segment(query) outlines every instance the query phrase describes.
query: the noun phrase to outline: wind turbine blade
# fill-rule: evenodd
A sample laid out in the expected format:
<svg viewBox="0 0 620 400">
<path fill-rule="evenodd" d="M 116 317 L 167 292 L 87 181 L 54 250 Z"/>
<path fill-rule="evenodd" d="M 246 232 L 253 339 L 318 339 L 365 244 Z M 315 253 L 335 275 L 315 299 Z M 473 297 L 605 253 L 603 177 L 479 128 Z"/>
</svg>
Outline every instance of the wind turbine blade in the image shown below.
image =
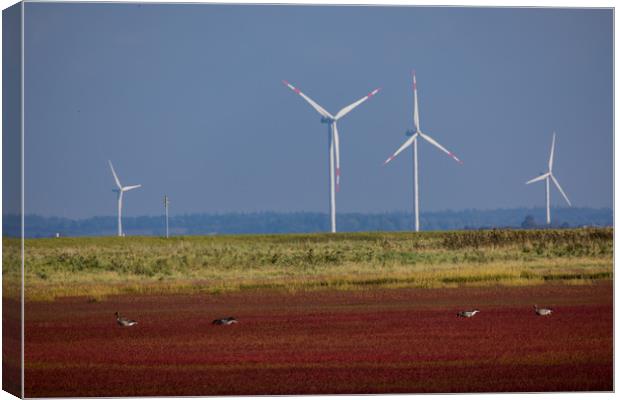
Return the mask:
<svg viewBox="0 0 620 400">
<path fill-rule="evenodd" d="M 139 188 L 143 185 L 139 184 L 141 185 L 126 186 L 121 189 L 123 192 L 131 190 L 138 188 Z"/>
<path fill-rule="evenodd" d="M 414 127 L 416 131 L 420 131 L 419 113 L 418 102 L 417 87 L 415 71 L 414 69 L 413 74 L 413 80 L 414 102 Z"/>
<path fill-rule="evenodd" d="M 555 131 L 553 134 L 551 150 L 550 155 L 549 162 L 548 167 L 549 165 L 549 171 L 552 171 L 554 155 L 555 139 L 556 136 Z"/>
<path fill-rule="evenodd" d="M 340 166 L 339 143 L 339 135 L 336 121 L 334 121 L 332 127 L 333 125 L 333 131 L 332 129 L 333 134 L 334 144 L 335 155 L 336 175 L 336 191 L 339 191 L 340 181 Z"/>
<path fill-rule="evenodd" d="M 546 174 L 541 175 L 526 182 L 526 184 L 529 184 L 546 179 L 550 174 L 548 173 L 544 173 Z"/>
<path fill-rule="evenodd" d="M 334 118 L 335 120 L 339 119 L 343 117 L 358 106 L 360 105 L 378 93 L 381 89 L 377 88 L 364 97 L 353 103 L 343 108 L 339 111 L 338 112 Z"/>
<path fill-rule="evenodd" d="M 327 118 L 333 119 L 334 117 L 317 103 L 303 93 L 297 88 L 295 87 L 287 81 L 283 80 L 282 82 L 288 87 L 296 93 L 298 94 L 305 100 L 320 114 L 324 117 Z"/>
<path fill-rule="evenodd" d="M 463 162 L 451 152 L 449 151 L 441 145 L 431 137 L 421 132 L 417 133 L 424 139 L 439 149 L 447 154 L 460 164 L 463 164 Z"/>
<path fill-rule="evenodd" d="M 417 134 L 415 134 L 412 136 L 405 142 L 401 146 L 397 151 L 384 162 L 384 166 L 385 165 L 391 161 L 400 153 L 412 144 L 417 137 Z"/>
<path fill-rule="evenodd" d="M 118 188 L 121 189 L 122 189 L 122 186 L 118 177 L 116 173 L 110 160 L 108 160 L 109 165 L 114 178 Z"/>
<path fill-rule="evenodd" d="M 550 175 L 553 181 L 565 199 L 569 206 L 573 206 L 572 205 L 570 201 L 557 180 L 551 173 Z"/>
</svg>

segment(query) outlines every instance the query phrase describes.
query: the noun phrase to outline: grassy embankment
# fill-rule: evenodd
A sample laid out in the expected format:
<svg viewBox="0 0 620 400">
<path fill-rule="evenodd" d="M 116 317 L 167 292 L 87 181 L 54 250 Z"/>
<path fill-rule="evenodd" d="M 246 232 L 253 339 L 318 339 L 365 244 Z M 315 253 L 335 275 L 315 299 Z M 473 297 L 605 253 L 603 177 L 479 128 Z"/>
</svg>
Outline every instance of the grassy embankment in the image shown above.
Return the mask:
<svg viewBox="0 0 620 400">
<path fill-rule="evenodd" d="M 461 285 L 532 285 L 551 281 L 569 284 L 588 284 L 595 280 L 613 278 L 613 229 L 596 229 L 525 231 L 508 230 L 410 233 L 372 233 L 269 235 L 157 238 L 152 237 L 31 239 L 26 240 L 26 299 L 31 300 L 49 300 L 63 296 L 88 296 L 94 301 L 107 295 L 129 293 L 216 293 L 224 291 L 263 288 L 302 290 L 321 288 L 345 289 L 375 287 L 453 287 Z M 19 280 L 19 250 L 18 240 L 3 238 L 3 271 L 5 296 L 15 296 Z"/>
</svg>

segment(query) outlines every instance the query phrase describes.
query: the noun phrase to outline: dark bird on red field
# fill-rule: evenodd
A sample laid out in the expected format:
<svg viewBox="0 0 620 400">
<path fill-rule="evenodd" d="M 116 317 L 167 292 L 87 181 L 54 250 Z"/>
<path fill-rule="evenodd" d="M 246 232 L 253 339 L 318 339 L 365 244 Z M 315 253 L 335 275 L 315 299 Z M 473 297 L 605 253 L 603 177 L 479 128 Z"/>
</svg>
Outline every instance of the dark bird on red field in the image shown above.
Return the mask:
<svg viewBox="0 0 620 400">
<path fill-rule="evenodd" d="M 213 320 L 212 324 L 217 325 L 229 325 L 238 323 L 238 321 L 233 317 L 227 317 L 229 318 L 225 318 Z"/>
<path fill-rule="evenodd" d="M 534 309 L 537 315 L 542 316 L 547 316 L 552 314 L 553 310 L 549 308 L 538 308 L 538 306 L 536 305 L 534 305 Z"/>
<path fill-rule="evenodd" d="M 137 321 L 129 319 L 126 318 L 121 316 L 118 312 L 115 312 L 116 319 L 118 324 L 121 326 L 132 326 L 137 324 Z"/>
<path fill-rule="evenodd" d="M 475 314 L 481 312 L 477 309 L 469 311 L 462 311 L 457 313 L 457 317 L 461 317 L 470 318 L 474 316 Z"/>
</svg>

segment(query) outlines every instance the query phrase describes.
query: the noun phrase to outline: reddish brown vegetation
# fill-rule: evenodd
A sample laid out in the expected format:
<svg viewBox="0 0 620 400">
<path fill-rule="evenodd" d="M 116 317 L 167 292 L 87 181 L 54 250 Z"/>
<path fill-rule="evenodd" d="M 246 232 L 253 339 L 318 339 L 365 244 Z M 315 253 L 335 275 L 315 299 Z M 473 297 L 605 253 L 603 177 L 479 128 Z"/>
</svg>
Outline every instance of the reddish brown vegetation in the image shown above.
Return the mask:
<svg viewBox="0 0 620 400">
<path fill-rule="evenodd" d="M 4 298 L 2 304 L 2 330 L 3 334 L 2 343 L 2 389 L 12 394 L 17 397 L 21 397 L 21 305 L 21 301 L 8 298 Z"/>
<path fill-rule="evenodd" d="M 120 297 L 97 303 L 74 299 L 45 303 L 26 304 L 26 396 L 106 396 L 341 393 L 391 393 L 612 390 L 612 284 L 606 283 L 593 286 L 544 286 L 524 288 L 402 289 L 381 289 L 365 291 L 320 291 L 296 294 L 269 292 L 243 292 L 211 296 Z M 118 327 L 113 314 L 117 310 L 140 323 L 133 328 Z M 557 312 L 550 317 L 536 317 L 531 305 L 552 306 Z M 482 312 L 471 319 L 456 318 L 456 312 L 467 307 L 478 307 Z M 241 323 L 229 326 L 213 326 L 211 320 L 234 315 Z"/>
</svg>

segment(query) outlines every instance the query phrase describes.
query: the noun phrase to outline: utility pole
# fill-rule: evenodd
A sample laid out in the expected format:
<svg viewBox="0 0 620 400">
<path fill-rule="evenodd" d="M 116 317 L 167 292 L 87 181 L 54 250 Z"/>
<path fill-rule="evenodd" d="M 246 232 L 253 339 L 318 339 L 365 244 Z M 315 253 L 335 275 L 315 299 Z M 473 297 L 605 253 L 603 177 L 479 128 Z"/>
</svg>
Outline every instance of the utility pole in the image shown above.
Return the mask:
<svg viewBox="0 0 620 400">
<path fill-rule="evenodd" d="M 164 195 L 164 199 L 165 215 L 166 233 L 166 238 L 169 238 L 169 233 L 168 214 L 169 200 L 167 195 Z"/>
</svg>

